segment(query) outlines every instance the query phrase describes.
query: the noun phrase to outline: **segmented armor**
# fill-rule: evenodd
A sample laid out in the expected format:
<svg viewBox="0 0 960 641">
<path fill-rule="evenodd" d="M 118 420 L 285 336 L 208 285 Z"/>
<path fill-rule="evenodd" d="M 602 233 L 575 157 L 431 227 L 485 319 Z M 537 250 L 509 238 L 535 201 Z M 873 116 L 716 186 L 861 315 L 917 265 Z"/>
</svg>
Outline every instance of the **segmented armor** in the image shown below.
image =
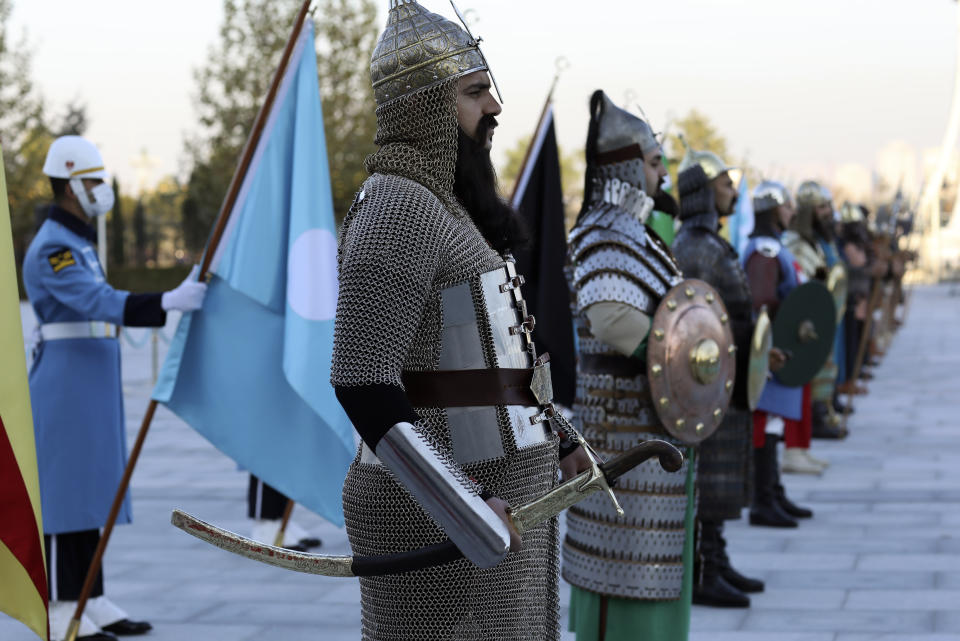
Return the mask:
<svg viewBox="0 0 960 641">
<path fill-rule="evenodd" d="M 652 316 L 664 294 L 682 278 L 669 250 L 637 215 L 642 193 L 613 177 L 636 172 L 626 162 L 604 168 L 595 190 L 596 200 L 570 233 L 569 243 L 575 296 L 575 325 L 579 341 L 578 380 L 574 410 L 583 426 L 584 436 L 605 456 L 612 456 L 653 437 L 679 444 L 662 429 L 652 404 L 643 360 L 625 356 L 592 335 L 585 312 L 590 305 L 603 302 L 622 303 Z M 684 519 L 687 502 L 685 484 L 687 465 L 678 473 L 667 473 L 655 462 L 649 460 L 619 480 L 615 491 L 627 515 L 619 519 L 608 498 L 597 493 L 567 511 L 567 534 L 563 547 L 563 577 L 572 584 L 597 593 L 646 600 L 671 600 L 679 597 L 683 575 L 682 552 L 685 539 Z"/>
<path fill-rule="evenodd" d="M 513 263 L 492 249 L 453 194 L 457 144 L 456 82 L 482 59 L 462 52 L 477 43 L 410 0 L 392 0 L 388 27 L 375 54 L 372 71 L 378 104 L 377 152 L 367 158 L 368 177 L 343 223 L 339 238 L 339 294 L 331 378 L 335 388 L 404 388 L 404 374 L 464 369 L 529 368 L 534 365 L 533 319 L 527 316 Z M 497 566 L 483 570 L 465 560 L 415 572 L 360 579 L 363 639 L 381 641 L 523 639 L 558 639 L 559 629 L 557 519 L 524 532 L 522 551 L 509 553 Z M 414 426 L 469 492 L 487 492 L 515 505 L 543 494 L 557 484 L 558 442 L 548 423 L 530 421 L 542 409 L 536 406 L 420 407 L 411 401 L 418 419 Z M 379 555 L 419 549 L 448 537 L 364 442 L 350 468 L 342 491 L 346 526 L 354 555 Z"/>
<path fill-rule="evenodd" d="M 685 277 L 704 280 L 717 290 L 728 311 L 737 351 L 737 363 L 734 390 L 731 402 L 717 431 L 698 446 L 698 515 L 702 520 L 713 521 L 739 518 L 741 510 L 750 504 L 753 454 L 751 416 L 746 398 L 748 363 L 753 326 L 752 295 L 744 272 L 735 249 L 717 233 L 718 219 L 716 212 L 712 211 L 690 216 L 684 211 L 682 225 L 671 247 Z"/>
<path fill-rule="evenodd" d="M 802 272 L 805 281 L 814 279 L 819 274 L 823 274 L 826 268 L 826 257 L 819 245 L 810 242 L 798 231 L 794 229 L 787 229 L 781 237 L 782 244 L 793 254 Z"/>
</svg>

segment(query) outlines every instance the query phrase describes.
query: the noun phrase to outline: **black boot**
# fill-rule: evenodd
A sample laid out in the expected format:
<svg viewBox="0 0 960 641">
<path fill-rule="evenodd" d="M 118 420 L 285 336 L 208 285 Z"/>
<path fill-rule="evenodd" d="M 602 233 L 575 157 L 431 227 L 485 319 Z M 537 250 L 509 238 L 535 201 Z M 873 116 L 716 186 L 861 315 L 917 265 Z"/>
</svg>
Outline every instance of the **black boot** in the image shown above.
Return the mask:
<svg viewBox="0 0 960 641">
<path fill-rule="evenodd" d="M 782 510 L 791 517 L 798 518 L 811 518 L 813 514 L 812 510 L 796 505 L 786 496 L 784 486 L 780 483 L 778 477 L 776 487 L 776 498 Z"/>
<path fill-rule="evenodd" d="M 776 485 L 779 477 L 777 462 L 777 442 L 775 437 L 767 433 L 764 446 L 754 450 L 755 476 L 753 504 L 750 511 L 749 521 L 751 525 L 773 527 L 794 528 L 798 526 L 797 522 L 783 510 L 776 496 Z"/>
<path fill-rule="evenodd" d="M 826 404 L 822 401 L 814 401 L 811 406 L 812 414 L 812 437 L 822 439 L 840 439 L 845 438 L 846 434 L 840 425 L 836 425 L 831 419 L 831 414 Z"/>
<path fill-rule="evenodd" d="M 726 550 L 726 541 L 723 535 L 723 522 L 716 523 L 717 536 L 719 544 L 719 557 L 721 564 L 721 575 L 727 583 L 744 593 L 752 593 L 763 592 L 765 587 L 763 581 L 757 579 L 746 577 L 733 568 Z"/>
<path fill-rule="evenodd" d="M 711 522 L 700 522 L 700 535 L 698 549 L 698 563 L 695 567 L 695 576 L 697 580 L 694 586 L 692 600 L 693 604 L 717 607 L 745 608 L 750 606 L 750 599 L 744 594 L 725 580 L 721 574 L 722 569 L 719 556 L 719 545 L 715 524 Z"/>
</svg>

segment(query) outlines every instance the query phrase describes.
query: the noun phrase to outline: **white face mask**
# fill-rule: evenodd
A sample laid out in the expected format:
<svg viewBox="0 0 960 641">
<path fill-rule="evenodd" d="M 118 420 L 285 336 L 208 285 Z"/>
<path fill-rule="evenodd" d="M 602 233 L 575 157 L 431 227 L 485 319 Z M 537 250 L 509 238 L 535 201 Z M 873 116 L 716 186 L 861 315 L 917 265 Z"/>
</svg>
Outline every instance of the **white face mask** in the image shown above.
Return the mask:
<svg viewBox="0 0 960 641">
<path fill-rule="evenodd" d="M 91 218 L 104 215 L 112 209 L 115 203 L 113 190 L 110 185 L 105 182 L 96 185 L 88 192 L 85 188 L 80 178 L 72 178 L 70 182 L 71 187 L 76 195 L 85 214 Z"/>
</svg>

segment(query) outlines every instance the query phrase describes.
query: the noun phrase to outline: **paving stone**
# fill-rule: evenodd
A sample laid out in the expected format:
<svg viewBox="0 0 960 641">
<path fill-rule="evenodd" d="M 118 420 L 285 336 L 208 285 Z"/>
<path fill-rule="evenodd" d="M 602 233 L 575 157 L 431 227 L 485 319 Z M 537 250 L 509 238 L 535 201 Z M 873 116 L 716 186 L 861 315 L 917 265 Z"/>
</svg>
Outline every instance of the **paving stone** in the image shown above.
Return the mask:
<svg viewBox="0 0 960 641">
<path fill-rule="evenodd" d="M 878 554 L 866 554 L 861 556 L 856 568 L 867 570 L 905 571 L 918 570 L 941 571 L 960 571 L 960 554 L 918 554 L 900 555 Z"/>
<path fill-rule="evenodd" d="M 850 591 L 845 605 L 845 609 L 880 610 L 950 610 L 960 608 L 960 590 L 935 589 L 867 590 L 856 589 Z"/>
<path fill-rule="evenodd" d="M 930 572 L 900 572 L 870 571 L 858 570 L 854 572 L 846 571 L 822 571 L 781 570 L 765 573 L 764 579 L 770 592 L 785 588 L 809 588 L 826 589 L 837 588 L 849 591 L 856 588 L 873 589 L 927 589 L 937 587 L 951 587 L 947 585 L 941 585 L 938 579 L 938 573 Z"/>
<path fill-rule="evenodd" d="M 836 610 L 799 611 L 795 610 L 770 610 L 766 611 L 751 611 L 744 622 L 742 630 L 781 632 L 785 630 L 807 631 L 860 632 L 882 632 L 919 633 L 933 631 L 934 613 L 913 611 L 907 612 L 896 612 Z"/>
</svg>

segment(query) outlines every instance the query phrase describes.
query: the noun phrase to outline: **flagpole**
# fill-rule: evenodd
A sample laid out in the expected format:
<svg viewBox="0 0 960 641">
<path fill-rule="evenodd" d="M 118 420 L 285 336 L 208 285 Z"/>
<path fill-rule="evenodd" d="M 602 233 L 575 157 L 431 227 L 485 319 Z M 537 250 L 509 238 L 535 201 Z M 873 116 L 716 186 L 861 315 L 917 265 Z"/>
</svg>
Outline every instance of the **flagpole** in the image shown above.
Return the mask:
<svg viewBox="0 0 960 641">
<path fill-rule="evenodd" d="M 541 127 L 552 102 L 552 98 L 560 76 L 569 66 L 567 59 L 562 56 L 555 59 L 555 74 L 553 78 L 533 135 L 526 151 L 523 161 L 520 166 L 510 197 L 509 202 L 514 204 L 518 188 L 525 173 L 536 143 L 536 137 Z"/>
<path fill-rule="evenodd" d="M 881 278 L 876 278 L 873 283 L 867 307 L 867 315 L 864 321 L 863 332 L 860 339 L 852 373 L 848 379 L 850 390 L 847 396 L 847 406 L 843 414 L 842 432 L 846 432 L 849 415 L 853 407 L 853 396 L 866 354 L 870 336 L 873 328 L 873 316 L 878 305 L 881 292 Z"/>
<path fill-rule="evenodd" d="M 203 279 L 207 274 L 213 256 L 220 242 L 240 189 L 272 107 L 279 87 L 308 13 L 312 0 L 303 0 L 291 34 L 286 44 L 269 90 L 257 115 L 218 215 L 215 226 L 205 250 L 198 278 Z M 79 631 L 81 619 L 95 580 L 100 571 L 103 556 L 130 482 L 131 477 L 156 410 L 158 402 L 152 398 L 143 418 L 137 438 L 131 451 L 122 477 L 79 596 L 76 608 L 65 637 L 66 641 L 76 641 Z"/>
</svg>

